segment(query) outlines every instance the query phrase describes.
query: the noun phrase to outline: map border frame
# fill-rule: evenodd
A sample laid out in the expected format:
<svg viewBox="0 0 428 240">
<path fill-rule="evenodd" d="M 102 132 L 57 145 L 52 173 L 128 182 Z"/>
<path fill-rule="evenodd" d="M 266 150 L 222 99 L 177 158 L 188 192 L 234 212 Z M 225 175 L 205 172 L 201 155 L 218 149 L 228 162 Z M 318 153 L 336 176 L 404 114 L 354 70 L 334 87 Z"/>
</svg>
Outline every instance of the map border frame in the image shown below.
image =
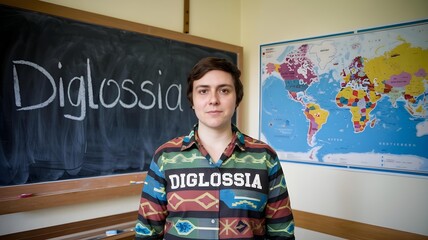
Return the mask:
<svg viewBox="0 0 428 240">
<path fill-rule="evenodd" d="M 428 19 L 418 20 L 387 25 L 368 28 L 363 28 L 352 31 L 348 31 L 330 34 L 309 37 L 268 43 L 260 44 L 259 47 L 259 127 L 258 136 L 260 140 L 263 132 L 262 125 L 263 106 L 262 101 L 263 97 L 262 78 L 263 74 L 262 57 L 263 49 L 267 47 L 273 47 L 277 45 L 283 45 L 300 43 L 304 44 L 305 42 L 309 43 L 316 40 L 329 39 L 337 37 L 351 36 L 357 34 L 374 32 L 397 28 L 410 27 L 420 25 L 428 25 Z M 278 155 L 280 162 L 285 162 L 301 164 L 321 166 L 334 168 L 369 172 L 376 173 L 407 175 L 417 177 L 428 177 L 428 171 L 417 171 L 393 169 L 359 166 L 348 164 L 340 164 L 294 160 L 283 159 L 280 155 Z"/>
</svg>

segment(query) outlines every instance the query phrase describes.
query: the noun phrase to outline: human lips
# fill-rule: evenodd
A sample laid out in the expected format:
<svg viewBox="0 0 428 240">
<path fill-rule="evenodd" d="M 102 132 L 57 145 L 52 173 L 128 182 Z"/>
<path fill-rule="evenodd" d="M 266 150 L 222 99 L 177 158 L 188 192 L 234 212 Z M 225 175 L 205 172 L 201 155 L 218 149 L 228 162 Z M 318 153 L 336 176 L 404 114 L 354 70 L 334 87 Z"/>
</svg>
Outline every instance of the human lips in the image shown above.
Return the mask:
<svg viewBox="0 0 428 240">
<path fill-rule="evenodd" d="M 206 112 L 209 114 L 218 114 L 222 112 L 223 111 L 217 110 L 210 110 Z"/>
</svg>

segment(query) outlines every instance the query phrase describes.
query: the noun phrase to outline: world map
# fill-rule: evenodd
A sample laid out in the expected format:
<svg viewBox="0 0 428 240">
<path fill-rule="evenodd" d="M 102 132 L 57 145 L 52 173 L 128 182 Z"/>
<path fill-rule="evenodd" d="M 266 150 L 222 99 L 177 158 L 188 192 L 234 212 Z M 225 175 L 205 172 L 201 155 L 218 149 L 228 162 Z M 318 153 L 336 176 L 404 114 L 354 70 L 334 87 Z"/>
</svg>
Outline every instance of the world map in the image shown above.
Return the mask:
<svg viewBox="0 0 428 240">
<path fill-rule="evenodd" d="M 260 80 L 261 84 L 260 131 L 260 138 L 271 145 L 277 152 L 281 160 L 287 161 L 357 169 L 428 176 L 428 20 L 400 24 L 299 40 L 260 45 Z"/>
</svg>

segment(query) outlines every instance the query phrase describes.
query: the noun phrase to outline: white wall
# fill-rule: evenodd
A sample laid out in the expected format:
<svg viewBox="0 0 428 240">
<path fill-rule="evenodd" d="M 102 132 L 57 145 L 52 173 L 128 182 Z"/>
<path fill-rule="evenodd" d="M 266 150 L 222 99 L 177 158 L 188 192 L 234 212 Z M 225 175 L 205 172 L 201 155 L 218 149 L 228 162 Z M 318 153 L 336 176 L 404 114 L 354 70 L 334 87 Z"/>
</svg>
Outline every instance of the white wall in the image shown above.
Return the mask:
<svg viewBox="0 0 428 240">
<path fill-rule="evenodd" d="M 303 38 L 419 19 L 428 17 L 428 0 L 362 0 L 358 1 L 344 0 L 214 0 L 192 0 L 190 4 L 190 34 L 237 45 L 244 46 L 244 73 L 245 97 L 240 109 L 241 124 L 240 128 L 254 137 L 258 137 L 259 125 L 258 109 L 259 101 L 259 44 Z M 331 168 L 286 163 L 284 167 L 291 195 L 293 208 L 304 211 L 312 212 L 420 234 L 428 235 L 428 179 L 414 177 L 350 171 Z M 45 0 L 53 3 L 180 32 L 182 31 L 183 8 L 181 0 L 58 0 Z M 54 225 L 136 210 L 139 199 L 127 197 L 118 199 L 0 216 L 0 235 Z M 299 239 L 327 239 L 331 237 L 298 229 Z"/>
</svg>

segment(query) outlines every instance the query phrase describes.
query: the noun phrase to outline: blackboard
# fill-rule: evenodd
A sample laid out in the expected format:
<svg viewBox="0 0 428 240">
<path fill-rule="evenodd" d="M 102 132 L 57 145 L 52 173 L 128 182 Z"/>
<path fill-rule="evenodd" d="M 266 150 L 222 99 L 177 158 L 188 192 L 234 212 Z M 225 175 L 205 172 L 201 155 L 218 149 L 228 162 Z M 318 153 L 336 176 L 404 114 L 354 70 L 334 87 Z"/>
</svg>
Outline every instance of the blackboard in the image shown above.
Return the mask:
<svg viewBox="0 0 428 240">
<path fill-rule="evenodd" d="M 0 186 L 44 182 L 146 171 L 154 150 L 162 143 L 174 137 L 186 134 L 197 121 L 186 97 L 186 77 L 192 66 L 200 59 L 207 56 L 223 57 L 238 63 L 238 53 L 174 39 L 80 21 L 0 4 L 0 82 Z"/>
</svg>

